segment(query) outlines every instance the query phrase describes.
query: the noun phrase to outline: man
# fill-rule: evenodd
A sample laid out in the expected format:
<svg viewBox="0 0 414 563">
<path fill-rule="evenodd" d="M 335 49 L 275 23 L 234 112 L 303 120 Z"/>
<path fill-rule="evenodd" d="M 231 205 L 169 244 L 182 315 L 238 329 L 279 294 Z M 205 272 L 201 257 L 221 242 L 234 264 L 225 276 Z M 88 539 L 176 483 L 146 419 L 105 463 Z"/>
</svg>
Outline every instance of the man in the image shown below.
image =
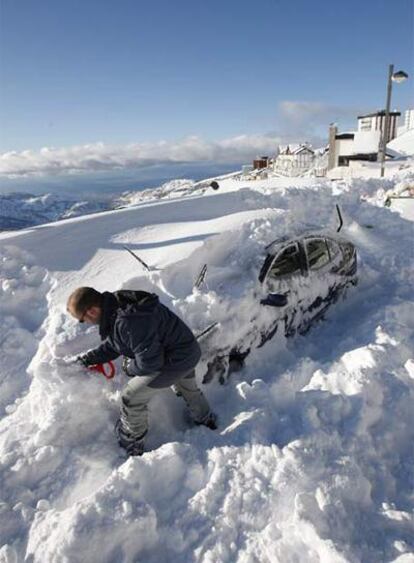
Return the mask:
<svg viewBox="0 0 414 563">
<path fill-rule="evenodd" d="M 216 418 L 195 382 L 195 368 L 201 356 L 200 348 L 192 332 L 183 321 L 159 301 L 158 296 L 142 291 L 123 290 L 111 293 L 107 292 L 101 293 L 90 287 L 80 287 L 71 294 L 67 303 L 67 311 L 81 323 L 86 322 L 99 325 L 99 332 L 103 343 L 98 347 L 85 353 L 76 359 L 86 367 L 110 361 L 122 355 L 124 356 L 124 370 L 131 379 L 122 391 L 120 416 L 115 428 L 119 444 L 131 455 L 142 455 L 144 448 L 144 440 L 148 430 L 148 403 L 159 389 L 173 386 L 177 394 L 182 395 L 188 406 L 194 422 L 199 425 L 204 425 L 211 429 L 216 429 Z"/>
</svg>

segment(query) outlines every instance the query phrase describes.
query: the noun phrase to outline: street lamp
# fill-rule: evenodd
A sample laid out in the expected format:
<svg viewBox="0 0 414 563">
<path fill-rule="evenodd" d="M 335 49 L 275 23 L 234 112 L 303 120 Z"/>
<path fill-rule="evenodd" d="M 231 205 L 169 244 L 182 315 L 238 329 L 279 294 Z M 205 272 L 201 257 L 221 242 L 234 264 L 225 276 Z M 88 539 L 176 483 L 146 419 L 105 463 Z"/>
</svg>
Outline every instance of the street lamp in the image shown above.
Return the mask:
<svg viewBox="0 0 414 563">
<path fill-rule="evenodd" d="M 392 82 L 400 83 L 408 78 L 408 74 L 401 70 L 394 73 L 394 65 L 389 65 L 389 70 L 387 88 L 387 92 L 386 105 L 384 126 L 381 132 L 381 135 L 379 148 L 378 159 L 381 164 L 381 171 L 380 176 L 384 178 L 385 166 L 385 160 L 386 146 L 388 138 L 390 115 L 389 117 L 390 109 L 391 98 L 392 88 Z"/>
<path fill-rule="evenodd" d="M 392 74 L 392 78 L 391 76 L 392 81 L 399 83 L 400 83 L 407 79 L 408 78 L 408 74 L 401 70 Z"/>
</svg>

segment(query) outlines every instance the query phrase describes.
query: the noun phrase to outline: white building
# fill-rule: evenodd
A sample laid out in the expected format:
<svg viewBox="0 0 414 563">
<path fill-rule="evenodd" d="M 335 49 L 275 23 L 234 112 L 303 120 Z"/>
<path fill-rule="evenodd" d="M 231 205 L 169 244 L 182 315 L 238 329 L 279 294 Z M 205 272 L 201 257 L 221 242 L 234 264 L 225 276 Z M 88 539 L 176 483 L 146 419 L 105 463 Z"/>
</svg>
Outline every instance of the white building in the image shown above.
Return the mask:
<svg viewBox="0 0 414 563">
<path fill-rule="evenodd" d="M 385 127 L 385 111 L 383 110 L 374 113 L 358 116 L 358 132 L 370 132 L 375 131 L 382 132 Z M 397 136 L 397 124 L 398 118 L 402 113 L 395 111 L 389 113 L 389 128 L 388 137 L 385 142 L 388 142 Z"/>
<path fill-rule="evenodd" d="M 414 129 L 414 109 L 409 109 L 404 112 L 403 124 L 399 127 L 397 129 L 397 136 L 401 135 L 406 132 L 410 130 Z"/>
<path fill-rule="evenodd" d="M 377 161 L 382 132 L 385 128 L 385 111 L 377 111 L 379 112 L 358 116 L 358 130 L 353 132 L 339 133 L 335 125 L 331 125 L 329 133 L 329 161 L 328 170 L 340 166 L 358 166 L 360 162 L 365 161 L 373 162 Z M 397 137 L 397 120 L 401 113 L 395 111 L 389 113 L 390 117 L 389 128 L 386 143 Z M 386 151 L 386 157 L 392 157 L 392 151 Z"/>
<path fill-rule="evenodd" d="M 315 153 L 309 144 L 301 144 L 299 145 L 288 145 L 279 149 L 279 153 L 277 157 L 274 161 L 273 168 L 275 172 L 287 176 L 298 176 L 309 170 L 312 166 L 315 158 Z"/>
</svg>

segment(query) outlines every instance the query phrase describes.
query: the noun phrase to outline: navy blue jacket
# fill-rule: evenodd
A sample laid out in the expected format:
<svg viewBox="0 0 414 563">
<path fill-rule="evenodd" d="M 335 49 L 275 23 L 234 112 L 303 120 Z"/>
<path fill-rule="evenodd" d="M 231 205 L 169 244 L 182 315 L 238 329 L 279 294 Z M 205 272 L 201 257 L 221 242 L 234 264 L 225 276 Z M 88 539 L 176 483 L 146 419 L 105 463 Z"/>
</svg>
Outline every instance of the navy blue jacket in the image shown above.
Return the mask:
<svg viewBox="0 0 414 563">
<path fill-rule="evenodd" d="M 201 356 L 200 347 L 192 332 L 182 320 L 169 309 L 160 303 L 157 295 L 141 291 L 122 290 L 113 293 L 103 292 L 103 303 L 99 329 L 101 339 L 105 341 L 97 348 L 86 353 L 82 358 L 89 366 L 115 359 L 121 355 L 134 359 L 127 368 L 132 375 L 144 375 L 165 372 L 177 372 L 190 370 L 195 367 Z"/>
</svg>

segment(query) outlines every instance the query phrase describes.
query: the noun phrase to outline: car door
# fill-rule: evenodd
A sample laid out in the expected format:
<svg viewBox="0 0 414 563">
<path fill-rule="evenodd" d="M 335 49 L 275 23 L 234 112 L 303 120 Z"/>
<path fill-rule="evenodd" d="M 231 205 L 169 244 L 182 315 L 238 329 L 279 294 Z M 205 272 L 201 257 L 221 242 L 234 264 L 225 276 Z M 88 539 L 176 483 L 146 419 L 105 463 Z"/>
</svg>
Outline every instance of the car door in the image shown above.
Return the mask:
<svg viewBox="0 0 414 563">
<path fill-rule="evenodd" d="M 328 248 L 330 259 L 330 263 L 329 272 L 336 273 L 340 267 L 344 259 L 343 255 L 343 251 L 338 242 L 332 238 L 326 237 L 326 243 Z"/>
<path fill-rule="evenodd" d="M 309 273 L 314 272 L 316 276 L 322 278 L 325 273 L 333 274 L 338 277 L 355 274 L 356 268 L 356 257 L 355 248 L 351 243 L 344 241 L 337 241 L 329 237 L 315 237 L 305 239 L 304 242 L 308 268 Z M 338 279 L 337 283 L 342 283 Z"/>
<path fill-rule="evenodd" d="M 303 242 L 305 251 L 308 270 L 309 273 L 315 273 L 318 277 L 329 271 L 331 266 L 331 260 L 329 248 L 327 241 L 325 237 L 306 237 Z"/>
<path fill-rule="evenodd" d="M 337 276 L 333 275 L 338 267 L 342 258 L 342 254 L 339 245 L 334 241 L 326 237 L 315 237 L 306 237 L 303 242 L 307 265 L 311 291 L 309 291 L 308 297 L 303 303 L 303 316 L 305 324 L 321 316 L 326 309 L 337 297 Z"/>
<path fill-rule="evenodd" d="M 331 239 L 327 239 L 328 246 L 331 254 L 332 267 L 330 271 L 339 276 L 356 276 L 357 263 L 356 262 L 356 251 L 354 245 L 348 241 L 341 240 L 337 242 Z M 347 283 L 345 279 L 343 283 Z"/>
<path fill-rule="evenodd" d="M 278 251 L 273 258 L 268 257 L 267 269 L 266 274 L 262 276 L 263 282 L 263 289 L 269 294 L 277 294 L 286 295 L 287 299 L 287 305 L 280 310 L 280 316 L 284 322 L 284 330 L 287 335 L 294 332 L 293 328 L 297 319 L 297 315 L 301 303 L 308 293 L 308 285 L 306 261 L 304 254 L 303 248 L 300 241 L 291 241 Z"/>
</svg>

